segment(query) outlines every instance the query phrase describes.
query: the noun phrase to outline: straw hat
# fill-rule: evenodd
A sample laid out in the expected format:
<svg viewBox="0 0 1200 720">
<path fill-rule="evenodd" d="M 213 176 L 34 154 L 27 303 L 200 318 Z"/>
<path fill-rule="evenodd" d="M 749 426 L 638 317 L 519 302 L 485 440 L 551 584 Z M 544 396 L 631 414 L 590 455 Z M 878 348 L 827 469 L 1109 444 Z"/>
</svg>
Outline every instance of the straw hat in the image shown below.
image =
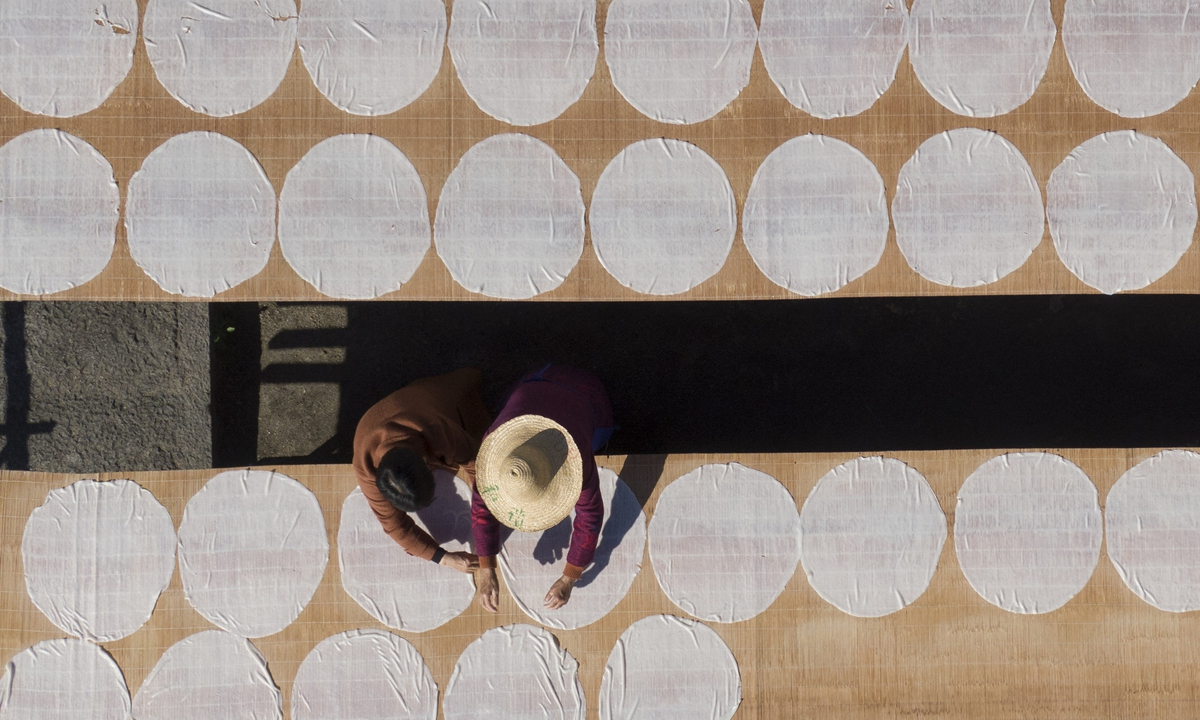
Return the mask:
<svg viewBox="0 0 1200 720">
<path fill-rule="evenodd" d="M 568 516 L 581 494 L 583 474 L 582 458 L 578 448 L 566 429 L 551 419 L 536 415 L 522 415 L 507 421 L 484 439 L 476 460 L 477 488 L 489 510 L 504 525 L 520 531 L 535 532 L 551 528 Z"/>
</svg>

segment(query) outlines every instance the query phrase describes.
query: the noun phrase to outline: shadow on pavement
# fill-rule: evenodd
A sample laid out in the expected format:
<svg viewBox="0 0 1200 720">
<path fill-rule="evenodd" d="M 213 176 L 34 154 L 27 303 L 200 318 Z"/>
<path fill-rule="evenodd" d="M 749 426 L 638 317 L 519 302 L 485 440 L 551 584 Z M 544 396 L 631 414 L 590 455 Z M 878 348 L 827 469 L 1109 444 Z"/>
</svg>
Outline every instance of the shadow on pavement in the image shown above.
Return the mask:
<svg viewBox="0 0 1200 720">
<path fill-rule="evenodd" d="M 580 365 L 597 373 L 609 389 L 619 429 L 607 450 L 613 454 L 796 452 L 992 448 L 1183 446 L 1200 444 L 1200 322 L 1200 296 L 1132 295 L 845 299 L 745 302 L 542 303 L 347 303 L 345 328 L 286 330 L 265 339 L 267 348 L 344 347 L 344 362 L 332 364 L 275 363 L 259 370 L 260 337 L 249 327 L 242 340 L 213 342 L 214 455 L 222 466 L 266 461 L 255 453 L 259 383 L 337 383 L 340 400 L 335 433 L 313 453 L 270 462 L 348 462 L 355 423 L 374 402 L 412 380 L 470 365 L 486 373 L 485 400 L 495 403 L 503 390 L 524 373 L 549 361 Z M 643 504 L 662 469 L 632 467 L 622 475 Z M 257 306 L 213 306 L 213 317 L 236 317 L 241 328 L 257 316 Z"/>
</svg>

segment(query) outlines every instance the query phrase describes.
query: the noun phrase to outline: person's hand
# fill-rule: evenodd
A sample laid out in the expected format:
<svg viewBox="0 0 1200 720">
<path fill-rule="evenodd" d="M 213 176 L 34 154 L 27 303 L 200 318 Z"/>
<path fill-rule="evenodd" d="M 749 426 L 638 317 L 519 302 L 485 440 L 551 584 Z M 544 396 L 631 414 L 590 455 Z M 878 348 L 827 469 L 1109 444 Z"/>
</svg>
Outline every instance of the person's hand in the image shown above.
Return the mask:
<svg viewBox="0 0 1200 720">
<path fill-rule="evenodd" d="M 548 609 L 559 609 L 566 605 L 570 598 L 572 590 L 577 580 L 564 575 L 555 582 L 547 594 L 544 600 L 544 607 Z"/>
<path fill-rule="evenodd" d="M 472 573 L 479 568 L 479 561 L 476 555 L 466 552 L 448 552 L 442 558 L 439 565 L 464 573 Z"/>
<path fill-rule="evenodd" d="M 486 611 L 494 613 L 498 611 L 499 590 L 497 577 L 495 568 L 485 568 L 476 574 L 476 579 L 480 604 Z"/>
</svg>

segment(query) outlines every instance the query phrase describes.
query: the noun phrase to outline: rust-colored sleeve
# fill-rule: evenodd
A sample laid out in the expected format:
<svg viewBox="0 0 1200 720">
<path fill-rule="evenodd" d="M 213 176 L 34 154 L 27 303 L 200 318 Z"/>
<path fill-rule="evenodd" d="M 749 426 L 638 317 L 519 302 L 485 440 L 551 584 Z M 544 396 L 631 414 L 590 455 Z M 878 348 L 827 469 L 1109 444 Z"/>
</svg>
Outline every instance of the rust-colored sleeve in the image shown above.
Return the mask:
<svg viewBox="0 0 1200 720">
<path fill-rule="evenodd" d="M 369 480 L 360 474 L 359 478 L 359 486 L 386 533 L 402 547 L 410 555 L 431 561 L 440 547 L 429 534 L 415 524 L 408 514 L 397 509 L 385 500 L 376 485 L 373 478 Z"/>
</svg>

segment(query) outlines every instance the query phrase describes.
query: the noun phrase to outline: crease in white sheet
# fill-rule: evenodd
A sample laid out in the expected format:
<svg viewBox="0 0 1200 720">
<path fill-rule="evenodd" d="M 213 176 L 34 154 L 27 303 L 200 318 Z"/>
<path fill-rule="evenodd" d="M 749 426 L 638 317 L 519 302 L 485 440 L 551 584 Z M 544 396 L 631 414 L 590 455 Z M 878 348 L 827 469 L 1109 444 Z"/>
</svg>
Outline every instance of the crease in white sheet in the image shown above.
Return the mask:
<svg viewBox="0 0 1200 720">
<path fill-rule="evenodd" d="M 596 0 L 490 0 L 485 2 L 457 2 L 453 4 L 448 44 L 459 79 L 468 94 L 486 114 L 510 124 L 520 126 L 538 125 L 557 118 L 581 97 L 595 71 L 599 48 L 596 25 Z"/>
<path fill-rule="evenodd" d="M 525 624 L 514 624 L 489 630 L 469 645 L 457 661 L 442 702 L 445 720 L 466 720 L 490 718 L 541 718 L 545 720 L 583 720 L 585 716 L 585 696 L 578 677 L 578 662 L 559 643 L 556 637 L 548 631 Z"/>
<path fill-rule="evenodd" d="M 9 660 L 4 674 L 0 679 L 0 720 L 75 720 L 82 717 L 97 720 L 130 720 L 131 706 L 130 697 L 122 671 L 114 660 L 104 649 L 85 640 L 60 638 L 40 642 L 18 653 Z"/>
<path fill-rule="evenodd" d="M 772 282 L 794 293 L 811 297 L 836 291 L 875 267 L 883 255 L 890 226 L 883 179 L 872 162 L 858 149 L 842 141 L 821 135 L 807 135 L 789 140 L 768 155 L 754 176 L 743 213 L 743 239 L 756 265 Z"/>
<path fill-rule="evenodd" d="M 49 492 L 44 503 L 32 512 L 25 525 L 21 549 L 26 586 L 33 603 L 58 627 L 69 634 L 99 642 L 118 640 L 134 633 L 150 618 L 159 597 L 167 587 L 175 567 L 176 535 L 172 517 L 151 493 L 129 479 L 106 482 L 83 480 Z"/>
<path fill-rule="evenodd" d="M 272 678 L 264 657 L 249 640 L 220 630 L 208 630 L 191 635 L 168 648 L 144 680 L 133 701 L 133 716 L 137 720 L 282 720 L 282 695 Z"/>
<path fill-rule="evenodd" d="M 1148 117 L 1165 112 L 1185 99 L 1200 79 L 1200 13 L 1195 0 L 1066 0 L 1063 18 L 1063 40 L 1068 60 L 1075 77 L 1088 97 L 1106 110 L 1126 118 Z"/>
<path fill-rule="evenodd" d="M 793 577 L 800 557 L 800 519 L 793 496 L 773 477 L 736 463 L 704 466 L 677 479 L 663 490 L 648 526 L 649 552 L 656 580 L 669 599 L 681 609 L 702 620 L 725 623 L 747 621 L 768 609 Z"/>
<path fill-rule="evenodd" d="M 370 629 L 356 629 L 332 636 L 318 643 L 300 665 L 292 689 L 291 718 L 296 720 L 437 720 L 438 688 L 422 657 L 409 642 L 389 632 Z"/>
<path fill-rule="evenodd" d="M 1040 452 L 1006 454 L 987 461 L 968 477 L 959 491 L 954 526 L 955 546 L 959 564 L 971 587 L 988 602 L 1010 612 L 1022 614 L 1048 613 L 1062 607 L 1085 587 L 1097 565 L 1103 537 L 1103 524 L 1096 486 L 1078 466 L 1056 455 Z"/>
<path fill-rule="evenodd" d="M 135 0 L 26 0 L 0 3 L 0 91 L 27 112 L 54 117 L 74 117 L 98 108 L 127 76 L 132 66 L 138 28 L 138 8 Z"/>
<path fill-rule="evenodd" d="M 959 287 L 972 287 L 996 282 L 1022 266 L 1042 240 L 1046 224 L 1041 192 L 1031 168 L 1019 150 L 999 134 L 974 128 L 960 128 L 938 134 L 925 141 L 900 170 L 892 210 L 897 242 L 908 264 L 923 277 L 938 284 Z"/>
<path fill-rule="evenodd" d="M 608 7 L 605 28 L 605 56 L 614 86 L 633 107 L 654 121 L 675 124 L 699 123 L 716 115 L 733 102 L 749 82 L 758 31 L 748 0 L 614 0 Z"/>
<path fill-rule="evenodd" d="M 1190 451 L 1168 450 L 1140 463 L 1125 473 L 1109 491 L 1105 503 L 1106 547 L 1109 558 L 1128 588 L 1142 600 L 1160 610 L 1178 613 L 1200 610 L 1200 455 Z"/>
<path fill-rule="evenodd" d="M 324 574 L 330 552 L 323 515 L 315 495 L 296 480 L 274 471 L 236 470 L 216 474 L 187 504 L 179 530 L 179 566 L 185 596 L 197 611 L 215 625 L 243 637 L 261 637 L 278 633 L 295 620 L 311 599 Z"/>
<path fill-rule="evenodd" d="M 789 102 L 810 115 L 823 119 L 854 116 L 868 110 L 892 85 L 907 42 L 908 9 L 905 3 L 897 0 L 764 0 L 759 45 L 766 68 L 772 80 Z"/>
<path fill-rule="evenodd" d="M 600 720 L 634 720 L 638 718 L 653 718 L 657 720 L 730 720 L 742 701 L 741 677 L 737 662 L 725 642 L 709 627 L 699 622 L 668 615 L 653 615 L 635 622 L 621 635 L 609 656 L 601 682 L 599 701 Z"/>
<path fill-rule="evenodd" d="M 0 261 L 0 287 L 16 293 L 31 295 L 53 294 L 78 286 L 98 276 L 111 260 L 119 215 L 120 193 L 110 163 L 87 142 L 59 130 L 39 128 L 16 137 L 0 147 Z"/>
<path fill-rule="evenodd" d="M 1189 167 L 1161 140 L 1129 130 L 1105 133 L 1089 139 L 1075 148 L 1051 174 L 1046 190 L 1049 227 L 1057 253 L 1069 270 L 1084 283 L 1106 294 L 1144 288 L 1169 273 L 1192 243 L 1197 216 L 1194 175 Z"/>
<path fill-rule="evenodd" d="M 646 518 L 636 497 L 614 472 L 606 468 L 599 468 L 600 489 L 604 504 L 604 517 L 594 560 L 584 571 L 566 606 L 558 610 L 549 610 L 543 607 L 544 597 L 551 586 L 561 575 L 572 532 L 574 511 L 554 528 L 536 533 L 513 533 L 505 542 L 499 557 L 499 564 L 509 591 L 520 609 L 540 624 L 559 629 L 575 629 L 594 623 L 606 615 L 624 598 L 641 567 L 646 541 Z"/>
<path fill-rule="evenodd" d="M 712 277 L 722 268 L 732 247 L 737 227 L 737 206 L 732 189 L 722 167 L 702 149 L 684 141 L 659 138 L 638 141 L 625 148 L 604 168 L 593 193 L 589 215 L 593 247 L 602 265 L 621 284 L 642 294 L 673 295 L 688 291 Z"/>
<path fill-rule="evenodd" d="M 308 283 L 327 296 L 345 299 L 373 299 L 401 288 L 413 276 L 432 244 L 427 197 L 419 174 L 407 157 L 386 139 L 373 135 L 339 135 L 316 144 L 288 173 L 279 200 L 279 240 L 282 253 L 293 269 Z"/>
<path fill-rule="evenodd" d="M 206 0 L 202 3 L 185 0 L 148 0 L 143 31 L 147 55 L 159 81 L 171 96 L 195 112 L 214 117 L 226 117 L 246 112 L 268 99 L 284 80 L 296 43 L 298 15 L 295 0 Z"/>
<path fill-rule="evenodd" d="M 578 263 L 583 251 L 585 210 L 579 179 L 551 147 L 527 134 L 499 134 L 480 141 L 465 153 L 443 186 L 436 211 L 434 229 L 436 249 L 455 281 L 467 290 L 493 298 L 528 299 L 559 287 Z"/>
<path fill-rule="evenodd" d="M 317 89 L 334 105 L 345 112 L 362 116 L 377 116 L 391 114 L 412 103 L 428 89 L 440 70 L 446 33 L 446 9 L 442 0 L 303 0 L 298 25 L 298 43 L 304 64 Z"/>
<path fill-rule="evenodd" d="M 475 592 L 473 577 L 407 554 L 384 530 L 361 491 L 356 488 L 344 501 L 338 533 L 338 555 L 343 588 L 370 615 L 387 626 L 407 632 L 425 632 L 441 626 L 458 616 L 471 605 Z M 436 493 L 432 506 L 411 515 L 414 521 L 448 552 L 469 552 L 471 537 L 470 505 L 472 492 L 465 482 L 444 471 L 435 470 Z"/>
<path fill-rule="evenodd" d="M 959 115 L 982 118 L 994 117 L 1013 111 L 1031 98 L 1045 75 L 1057 32 L 1051 12 L 1050 0 L 915 0 L 910 15 L 909 57 L 920 83 L 939 104 Z"/>
<path fill-rule="evenodd" d="M 129 248 L 135 262 L 167 293 L 206 298 L 234 287 L 258 274 L 267 264 L 276 233 L 276 200 L 274 188 L 256 158 L 243 146 L 224 135 L 208 132 L 191 132 L 171 138 L 149 154 L 129 182 L 125 219 Z"/>
<path fill-rule="evenodd" d="M 858 617 L 880 617 L 901 610 L 925 592 L 934 574 L 947 536 L 946 518 L 931 487 L 920 473 L 897 459 L 865 456 L 840 465 L 819 480 L 800 511 L 801 561 L 811 586 L 824 599 L 843 612 Z"/>
</svg>

